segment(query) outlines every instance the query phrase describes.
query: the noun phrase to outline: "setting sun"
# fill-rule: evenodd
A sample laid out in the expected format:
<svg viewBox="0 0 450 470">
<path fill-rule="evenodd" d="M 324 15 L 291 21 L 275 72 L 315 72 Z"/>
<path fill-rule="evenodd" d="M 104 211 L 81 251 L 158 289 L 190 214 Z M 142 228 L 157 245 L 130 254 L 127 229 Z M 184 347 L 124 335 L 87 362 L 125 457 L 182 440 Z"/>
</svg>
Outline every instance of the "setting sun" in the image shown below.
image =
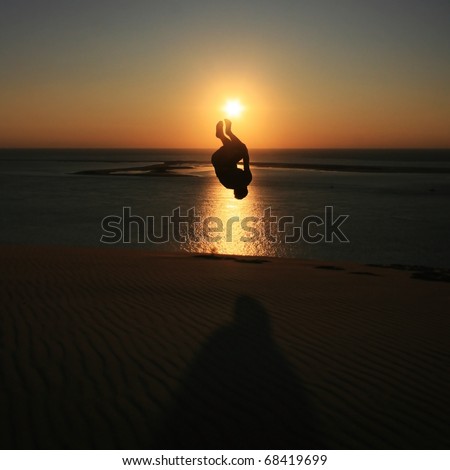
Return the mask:
<svg viewBox="0 0 450 470">
<path fill-rule="evenodd" d="M 239 117 L 243 110 L 244 109 L 239 100 L 228 100 L 224 108 L 224 110 L 227 114 L 228 117 Z"/>
</svg>

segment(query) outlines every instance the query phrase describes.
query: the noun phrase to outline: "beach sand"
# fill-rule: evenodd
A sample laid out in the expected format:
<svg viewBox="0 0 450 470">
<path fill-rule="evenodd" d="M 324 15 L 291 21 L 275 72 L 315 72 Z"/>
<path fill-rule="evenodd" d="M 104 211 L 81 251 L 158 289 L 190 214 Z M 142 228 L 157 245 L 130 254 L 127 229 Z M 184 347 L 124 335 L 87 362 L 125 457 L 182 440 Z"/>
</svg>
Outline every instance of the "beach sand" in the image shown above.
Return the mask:
<svg viewBox="0 0 450 470">
<path fill-rule="evenodd" d="M 211 449 L 215 448 L 296 449 L 316 448 L 423 449 L 450 448 L 450 382 L 450 283 L 414 278 L 411 271 L 343 263 L 336 264 L 287 259 L 149 253 L 142 250 L 12 246 L 0 247 L 2 319 L 2 397 L 1 440 L 3 448 L 94 449 Z"/>
</svg>

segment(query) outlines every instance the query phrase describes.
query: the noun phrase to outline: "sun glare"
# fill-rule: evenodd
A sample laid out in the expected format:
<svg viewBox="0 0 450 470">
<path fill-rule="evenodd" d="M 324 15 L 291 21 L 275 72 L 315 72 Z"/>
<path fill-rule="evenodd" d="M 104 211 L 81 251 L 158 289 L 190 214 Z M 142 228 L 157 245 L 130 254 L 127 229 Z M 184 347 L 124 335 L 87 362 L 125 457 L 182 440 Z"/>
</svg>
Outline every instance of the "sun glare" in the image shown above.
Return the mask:
<svg viewBox="0 0 450 470">
<path fill-rule="evenodd" d="M 229 100 L 224 107 L 224 111 L 226 112 L 228 118 L 229 117 L 239 117 L 243 110 L 244 109 L 239 100 Z"/>
</svg>

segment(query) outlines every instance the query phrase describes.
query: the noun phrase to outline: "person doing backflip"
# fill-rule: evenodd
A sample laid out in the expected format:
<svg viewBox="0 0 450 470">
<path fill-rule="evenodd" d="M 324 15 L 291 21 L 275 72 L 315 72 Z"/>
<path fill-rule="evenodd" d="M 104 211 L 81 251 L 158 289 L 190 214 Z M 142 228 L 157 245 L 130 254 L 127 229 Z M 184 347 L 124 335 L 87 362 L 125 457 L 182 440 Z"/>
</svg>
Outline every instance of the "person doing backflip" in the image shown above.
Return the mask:
<svg viewBox="0 0 450 470">
<path fill-rule="evenodd" d="M 236 199 L 242 199 L 246 197 L 248 193 L 247 187 L 252 180 L 252 176 L 249 165 L 249 154 L 246 145 L 235 136 L 231 130 L 231 121 L 225 118 L 225 134 L 223 127 L 223 122 L 219 121 L 216 126 L 216 137 L 220 139 L 223 145 L 212 155 L 211 161 L 215 169 L 216 175 L 223 186 L 234 191 L 234 195 Z M 243 170 L 238 168 L 237 165 L 240 160 L 243 160 Z"/>
</svg>

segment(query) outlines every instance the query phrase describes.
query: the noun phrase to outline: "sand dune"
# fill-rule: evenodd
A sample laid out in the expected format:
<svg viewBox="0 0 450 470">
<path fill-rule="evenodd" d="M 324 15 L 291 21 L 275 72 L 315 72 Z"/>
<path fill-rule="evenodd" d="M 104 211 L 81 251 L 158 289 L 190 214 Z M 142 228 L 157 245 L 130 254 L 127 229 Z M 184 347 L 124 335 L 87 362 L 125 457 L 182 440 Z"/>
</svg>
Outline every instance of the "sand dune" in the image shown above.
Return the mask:
<svg viewBox="0 0 450 470">
<path fill-rule="evenodd" d="M 88 249 L 5 246 L 1 248 L 2 350 L 3 359 L 1 440 L 3 448 L 263 448 L 448 448 L 450 440 L 450 400 L 449 283 L 417 280 L 407 271 L 340 263 L 336 270 L 324 263 L 276 259 L 258 259 L 146 253 L 142 250 Z"/>
</svg>

